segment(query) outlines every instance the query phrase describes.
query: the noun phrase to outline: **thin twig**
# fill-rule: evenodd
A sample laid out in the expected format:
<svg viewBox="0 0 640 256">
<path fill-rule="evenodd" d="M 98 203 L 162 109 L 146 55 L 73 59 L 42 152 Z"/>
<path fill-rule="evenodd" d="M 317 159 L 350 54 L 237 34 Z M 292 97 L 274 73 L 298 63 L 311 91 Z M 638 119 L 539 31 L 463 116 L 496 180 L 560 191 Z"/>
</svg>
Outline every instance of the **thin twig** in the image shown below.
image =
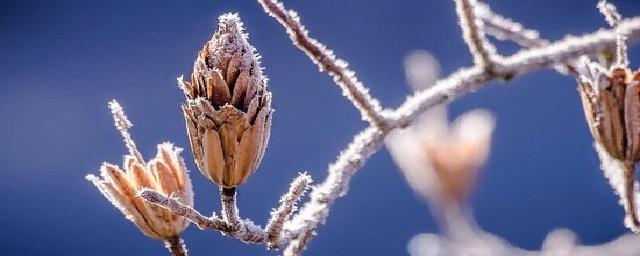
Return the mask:
<svg viewBox="0 0 640 256">
<path fill-rule="evenodd" d="M 140 196 L 149 202 L 160 206 L 169 210 L 173 213 L 187 219 L 198 226 L 201 230 L 209 229 L 219 231 L 223 234 L 233 237 L 243 242 L 261 244 L 266 243 L 267 239 L 267 235 L 261 227 L 246 219 L 242 220 L 238 220 L 238 224 L 234 226 L 231 225 L 224 220 L 217 217 L 215 215 L 211 217 L 206 217 L 193 208 L 183 204 L 176 199 L 164 196 L 160 193 L 150 189 L 144 189 L 140 192 Z M 286 243 L 290 240 L 282 240 L 282 243 Z M 278 248 L 283 244 L 277 244 Z"/>
<path fill-rule="evenodd" d="M 197 211 L 175 199 L 165 196 L 160 193 L 150 189 L 143 189 L 139 195 L 147 201 L 161 206 L 169 210 L 173 213 L 183 217 L 195 224 L 201 229 L 214 229 L 223 232 L 229 232 L 233 229 L 224 221 L 216 217 L 206 217 Z"/>
<path fill-rule="evenodd" d="M 510 40 L 525 48 L 536 48 L 548 45 L 550 41 L 540 38 L 539 32 L 535 30 L 525 28 L 521 24 L 510 19 L 494 13 L 485 3 L 477 3 L 476 14 L 483 22 L 486 33 L 500 40 Z M 568 61 L 562 65 L 556 65 L 555 70 L 562 74 L 570 74 L 576 76 L 575 65 L 576 59 Z"/>
<path fill-rule="evenodd" d="M 618 13 L 617 9 L 613 4 L 609 3 L 605 0 L 600 0 L 597 6 L 600 12 L 604 15 L 607 22 L 612 28 L 616 29 L 617 38 L 616 49 L 616 65 L 619 67 L 628 67 L 627 46 L 626 42 L 627 38 L 626 32 L 620 28 L 620 22 L 622 19 L 621 13 Z"/>
<path fill-rule="evenodd" d="M 134 156 L 139 163 L 144 163 L 143 157 L 137 148 L 135 143 L 132 138 L 128 130 L 133 126 L 131 122 L 128 119 L 122 107 L 116 100 L 111 100 L 108 105 L 111 111 L 114 121 L 115 126 L 121 134 L 124 142 L 129 151 L 130 155 Z"/>
<path fill-rule="evenodd" d="M 275 248 L 279 245 L 284 244 L 282 240 L 282 233 L 285 221 L 288 221 L 293 212 L 297 209 L 296 204 L 308 189 L 309 185 L 312 181 L 311 177 L 305 173 L 301 173 L 291 184 L 289 190 L 279 201 L 280 204 L 278 208 L 271 213 L 271 217 L 265 229 L 265 230 L 268 235 L 268 246 L 271 248 Z"/>
<path fill-rule="evenodd" d="M 463 38 L 473 56 L 475 64 L 485 68 L 491 70 L 496 63 L 496 58 L 495 47 L 489 43 L 485 35 L 481 20 L 476 17 L 477 4 L 476 0 L 455 0 L 456 6 L 456 11 L 463 34 Z"/>
<path fill-rule="evenodd" d="M 551 43 L 547 40 L 541 39 L 538 31 L 525 28 L 519 23 L 495 13 L 484 3 L 477 3 L 476 11 L 477 17 L 483 21 L 484 28 L 487 33 L 488 34 L 493 36 L 500 40 L 509 40 L 513 41 L 521 46 L 528 48 L 533 48 L 545 46 Z"/>
<path fill-rule="evenodd" d="M 317 40 L 309 36 L 309 33 L 301 23 L 298 14 L 294 11 L 286 10 L 282 4 L 276 0 L 257 0 L 263 7 L 266 13 L 275 18 L 286 30 L 294 45 L 304 52 L 313 62 L 319 66 L 320 70 L 328 73 L 340 87 L 343 93 L 356 107 L 361 112 L 362 118 L 371 124 L 385 129 L 387 126 L 385 117 L 381 115 L 381 107 L 379 101 L 371 96 L 367 87 L 362 84 L 357 77 L 354 71 L 350 70 L 347 62 L 336 57 L 333 52 Z"/>
</svg>

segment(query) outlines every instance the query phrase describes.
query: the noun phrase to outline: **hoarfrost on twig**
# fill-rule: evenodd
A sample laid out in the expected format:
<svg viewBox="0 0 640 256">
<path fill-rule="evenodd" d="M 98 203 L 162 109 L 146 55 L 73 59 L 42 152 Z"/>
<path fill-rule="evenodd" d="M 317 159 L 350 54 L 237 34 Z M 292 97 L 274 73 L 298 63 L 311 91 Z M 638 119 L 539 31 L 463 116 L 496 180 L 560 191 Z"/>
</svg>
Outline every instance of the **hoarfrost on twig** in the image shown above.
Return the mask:
<svg viewBox="0 0 640 256">
<path fill-rule="evenodd" d="M 456 7 L 456 11 L 463 34 L 463 38 L 474 58 L 474 64 L 485 68 L 491 70 L 499 58 L 496 54 L 495 48 L 486 38 L 483 25 L 481 20 L 477 18 L 477 0 L 455 0 Z"/>
<path fill-rule="evenodd" d="M 270 220 L 265 228 L 265 231 L 268 235 L 268 246 L 273 247 L 282 244 L 281 237 L 285 222 L 288 221 L 293 212 L 297 209 L 296 204 L 308 189 L 310 184 L 312 181 L 311 177 L 305 173 L 300 173 L 298 177 L 291 183 L 289 190 L 285 195 L 283 195 L 279 202 L 280 204 L 278 208 L 272 211 Z"/>
<path fill-rule="evenodd" d="M 609 3 L 605 0 L 600 0 L 597 5 L 600 12 L 604 15 L 607 22 L 612 28 L 616 29 L 617 40 L 616 49 L 616 65 L 620 67 L 628 67 L 627 47 L 626 43 L 627 37 L 627 32 L 621 29 L 620 24 L 622 17 L 618 12 L 616 7 L 613 4 Z"/>
<path fill-rule="evenodd" d="M 309 33 L 301 23 L 299 15 L 294 11 L 285 9 L 282 3 L 275 0 L 257 0 L 263 7 L 266 13 L 273 17 L 283 25 L 294 45 L 307 54 L 312 61 L 319 66 L 320 71 L 326 72 L 333 77 L 334 81 L 342 89 L 343 95 L 351 101 L 361 113 L 363 119 L 374 125 L 384 128 L 387 126 L 385 117 L 381 115 L 381 107 L 379 101 L 371 96 L 367 87 L 362 84 L 357 77 L 354 71 L 350 70 L 347 62 L 336 57 L 332 50 L 329 49 L 317 40 L 309 36 Z"/>
</svg>

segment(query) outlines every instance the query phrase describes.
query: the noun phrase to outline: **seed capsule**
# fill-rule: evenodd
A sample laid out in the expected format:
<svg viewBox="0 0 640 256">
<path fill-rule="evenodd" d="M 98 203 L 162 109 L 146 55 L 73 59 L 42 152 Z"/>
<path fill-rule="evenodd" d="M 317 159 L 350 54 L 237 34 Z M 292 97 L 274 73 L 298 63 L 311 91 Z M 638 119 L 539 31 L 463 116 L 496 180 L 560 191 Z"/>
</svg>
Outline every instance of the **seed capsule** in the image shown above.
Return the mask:
<svg viewBox="0 0 640 256">
<path fill-rule="evenodd" d="M 258 54 L 248 42 L 239 17 L 235 14 L 226 14 L 219 17 L 218 30 L 198 54 L 194 64 L 190 83 L 179 78 L 178 82 L 186 97 L 186 101 L 182 106 L 189 138 L 196 163 L 201 173 L 220 186 L 230 188 L 240 185 L 256 170 L 263 156 L 269 140 L 272 113 L 271 102 L 271 94 L 267 89 L 267 79 L 263 76 Z"/>
<path fill-rule="evenodd" d="M 131 126 L 118 102 L 112 101 L 110 105 L 117 127 L 121 132 L 130 151 L 125 157 L 123 169 L 110 163 L 104 163 L 100 170 L 100 177 L 89 174 L 86 178 L 94 184 L 104 196 L 146 235 L 152 238 L 167 241 L 174 239 L 188 226 L 189 221 L 182 217 L 173 214 L 168 210 L 145 201 L 137 194 L 144 188 L 149 188 L 168 196 L 176 198 L 185 205 L 193 206 L 193 194 L 191 184 L 183 159 L 180 155 L 182 149 L 168 142 L 157 145 L 157 155 L 150 161 L 145 163 L 136 147 L 127 130 Z"/>
</svg>

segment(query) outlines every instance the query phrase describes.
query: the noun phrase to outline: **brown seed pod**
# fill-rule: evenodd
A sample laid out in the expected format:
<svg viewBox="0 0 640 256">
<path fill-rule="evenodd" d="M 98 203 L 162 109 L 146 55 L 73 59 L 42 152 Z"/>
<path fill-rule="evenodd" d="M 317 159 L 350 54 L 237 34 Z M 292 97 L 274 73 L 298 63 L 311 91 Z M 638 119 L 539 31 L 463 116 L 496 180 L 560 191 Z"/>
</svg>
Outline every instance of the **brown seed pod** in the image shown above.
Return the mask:
<svg viewBox="0 0 640 256">
<path fill-rule="evenodd" d="M 182 106 L 189 138 L 196 163 L 201 173 L 217 184 L 225 188 L 235 187 L 243 183 L 258 167 L 269 140 L 272 111 L 271 104 L 271 93 L 267 91 L 266 79 L 263 75 L 258 56 L 254 48 L 247 41 L 247 36 L 243 30 L 242 23 L 236 14 L 226 14 L 219 17 L 218 30 L 197 55 L 190 83 L 179 78 L 179 84 L 186 96 L 186 103 Z"/>
<path fill-rule="evenodd" d="M 148 202 L 137 195 L 144 188 L 152 189 L 167 196 L 175 197 L 182 203 L 189 206 L 193 206 L 193 194 L 191 184 L 183 159 L 180 155 L 182 149 L 168 142 L 157 145 L 157 155 L 150 161 L 145 163 L 142 158 L 127 130 L 131 126 L 118 102 L 112 101 L 110 105 L 116 122 L 116 126 L 121 132 L 130 151 L 126 156 L 123 167 L 124 171 L 116 165 L 105 163 L 101 166 L 100 177 L 89 174 L 86 178 L 94 184 L 104 196 L 146 235 L 152 238 L 167 241 L 175 238 L 188 226 L 189 221 L 172 213 L 168 210 Z"/>
</svg>

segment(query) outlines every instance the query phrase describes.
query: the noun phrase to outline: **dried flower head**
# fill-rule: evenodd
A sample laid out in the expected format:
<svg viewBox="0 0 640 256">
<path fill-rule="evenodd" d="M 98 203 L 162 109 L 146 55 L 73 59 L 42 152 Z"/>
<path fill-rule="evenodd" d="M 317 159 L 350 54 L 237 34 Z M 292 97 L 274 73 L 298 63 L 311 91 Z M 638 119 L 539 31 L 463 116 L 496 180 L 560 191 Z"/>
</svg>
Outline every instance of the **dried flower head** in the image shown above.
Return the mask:
<svg viewBox="0 0 640 256">
<path fill-rule="evenodd" d="M 193 194 L 191 184 L 183 159 L 180 155 L 182 149 L 168 142 L 157 145 L 158 150 L 155 157 L 146 164 L 130 136 L 128 130 L 131 126 L 120 105 L 114 100 L 109 105 L 112 111 L 116 126 L 123 136 L 130 153 L 124 156 L 124 171 L 117 166 L 109 163 L 104 163 L 100 170 L 100 177 L 88 174 L 86 178 L 93 183 L 106 198 L 116 207 L 146 235 L 152 238 L 167 241 L 174 239 L 188 226 L 189 222 L 184 218 L 173 214 L 168 210 L 156 205 L 144 201 L 138 194 L 143 188 L 153 189 L 165 195 L 176 198 L 185 205 L 193 206 Z"/>
<path fill-rule="evenodd" d="M 578 63 L 577 70 L 579 74 L 578 81 L 578 89 L 582 101 L 585 117 L 599 153 L 620 162 L 621 169 L 619 173 L 609 170 L 605 170 L 605 174 L 620 196 L 626 212 L 625 224 L 634 231 L 640 231 L 640 220 L 638 220 L 635 191 L 637 186 L 635 180 L 635 165 L 640 159 L 640 72 L 632 73 L 628 66 L 626 51 L 626 33 L 618 27 L 621 17 L 613 5 L 604 1 L 600 1 L 598 7 L 605 16 L 608 23 L 616 29 L 618 35 L 616 57 L 615 63 L 607 68 L 584 57 Z"/>
<path fill-rule="evenodd" d="M 390 133 L 386 140 L 386 144 L 394 160 L 401 170 L 410 186 L 418 193 L 427 199 L 437 198 L 446 203 L 458 203 L 467 197 L 473 185 L 478 171 L 488 158 L 489 154 L 491 136 L 494 128 L 494 119 L 490 112 L 482 110 L 474 110 L 463 115 L 456 120 L 452 126 L 448 125 L 446 106 L 442 105 L 435 107 L 424 113 L 411 125 L 401 130 L 396 130 Z M 432 82 L 437 77 L 438 61 L 426 52 L 415 51 L 405 59 L 405 68 L 408 82 L 416 89 L 426 89 L 431 86 Z"/>
<path fill-rule="evenodd" d="M 225 188 L 233 188 L 243 183 L 258 167 L 269 141 L 272 112 L 271 103 L 271 93 L 267 91 L 267 79 L 263 76 L 258 54 L 248 42 L 239 17 L 235 14 L 226 14 L 219 17 L 218 30 L 199 53 L 195 61 L 190 83 L 179 78 L 178 82 L 186 97 L 186 102 L 182 107 L 194 157 L 200 171 L 215 183 Z"/>
<path fill-rule="evenodd" d="M 424 118 L 420 120 L 425 122 L 415 124 L 402 130 L 392 132 L 386 141 L 393 158 L 401 169 L 410 185 L 413 189 L 427 199 L 437 196 L 440 200 L 446 203 L 457 203 L 463 201 L 469 194 L 476 178 L 479 169 L 483 166 L 489 155 L 491 135 L 494 128 L 494 117 L 486 110 L 473 110 L 459 117 L 450 128 L 447 124 L 445 119 L 438 120 L 439 113 L 427 113 L 431 119 Z"/>
</svg>

